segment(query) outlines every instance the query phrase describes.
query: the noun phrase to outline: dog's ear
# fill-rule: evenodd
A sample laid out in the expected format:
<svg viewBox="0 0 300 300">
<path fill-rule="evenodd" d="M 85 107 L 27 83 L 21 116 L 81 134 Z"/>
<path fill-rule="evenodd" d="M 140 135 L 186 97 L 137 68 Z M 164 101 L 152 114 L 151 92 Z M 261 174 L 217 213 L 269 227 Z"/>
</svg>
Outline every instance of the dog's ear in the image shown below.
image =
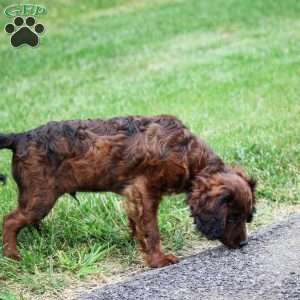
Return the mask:
<svg viewBox="0 0 300 300">
<path fill-rule="evenodd" d="M 216 197 L 211 194 L 207 194 L 206 198 L 204 201 L 205 205 L 202 212 L 199 213 L 199 218 L 203 223 L 203 227 L 201 231 L 213 239 L 218 239 L 222 237 L 225 231 L 226 219 L 228 212 L 228 205 L 231 201 L 232 197 L 229 193 L 225 191 L 220 195 Z"/>
<path fill-rule="evenodd" d="M 189 196 L 188 201 L 197 229 L 207 236 L 209 238 L 216 239 L 220 238 L 223 234 L 225 229 L 225 223 L 228 210 L 228 204 L 231 200 L 232 197 L 228 191 L 224 191 L 223 187 L 216 184 L 216 182 L 210 182 L 210 180 L 204 179 L 199 177 L 197 180 L 198 184 L 196 189 L 196 186 L 193 191 Z"/>
</svg>

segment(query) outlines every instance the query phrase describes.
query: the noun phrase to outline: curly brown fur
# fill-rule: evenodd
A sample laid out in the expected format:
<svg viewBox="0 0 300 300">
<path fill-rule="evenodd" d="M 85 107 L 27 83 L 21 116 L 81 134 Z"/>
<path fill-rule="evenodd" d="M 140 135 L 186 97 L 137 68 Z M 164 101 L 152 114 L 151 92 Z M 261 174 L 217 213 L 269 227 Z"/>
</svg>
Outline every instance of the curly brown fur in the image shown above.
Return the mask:
<svg viewBox="0 0 300 300">
<path fill-rule="evenodd" d="M 51 122 L 46 125 L 24 133 L 7 135 L 0 133 L 0 148 L 7 148 L 13 150 L 13 163 L 12 172 L 19 190 L 19 207 L 5 217 L 3 225 L 3 235 L 4 255 L 16 259 L 21 259 L 16 246 L 18 232 L 25 226 L 38 224 L 50 211 L 59 197 L 66 193 L 75 196 L 77 192 L 100 192 L 111 191 L 126 197 L 126 209 L 132 234 L 138 241 L 146 262 L 150 267 L 160 267 L 177 262 L 177 258 L 172 255 L 165 255 L 162 250 L 157 219 L 158 208 L 163 195 L 175 193 L 186 193 L 198 229 L 210 238 L 218 239 L 230 247 L 240 246 L 246 239 L 245 221 L 250 220 L 254 206 L 254 183 L 239 169 L 235 169 L 225 166 L 222 160 L 199 138 L 194 135 L 176 118 L 172 116 L 140 117 L 140 116 L 103 120 Z"/>
</svg>

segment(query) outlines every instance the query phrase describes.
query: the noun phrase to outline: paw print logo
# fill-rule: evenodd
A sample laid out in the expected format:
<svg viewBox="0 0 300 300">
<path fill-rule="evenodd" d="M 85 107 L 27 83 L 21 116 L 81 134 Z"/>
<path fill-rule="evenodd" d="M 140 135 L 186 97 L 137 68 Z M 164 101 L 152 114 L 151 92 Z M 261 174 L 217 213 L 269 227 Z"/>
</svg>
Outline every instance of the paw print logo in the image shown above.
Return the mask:
<svg viewBox="0 0 300 300">
<path fill-rule="evenodd" d="M 39 42 L 39 35 L 44 32 L 44 27 L 41 23 L 35 24 L 36 23 L 35 19 L 31 16 L 27 17 L 25 21 L 25 23 L 22 17 L 19 16 L 14 19 L 14 24 L 10 23 L 5 26 L 5 31 L 9 34 L 11 35 L 11 45 L 14 47 L 18 47 L 24 44 L 26 44 L 32 47 L 34 47 L 38 46 Z"/>
</svg>

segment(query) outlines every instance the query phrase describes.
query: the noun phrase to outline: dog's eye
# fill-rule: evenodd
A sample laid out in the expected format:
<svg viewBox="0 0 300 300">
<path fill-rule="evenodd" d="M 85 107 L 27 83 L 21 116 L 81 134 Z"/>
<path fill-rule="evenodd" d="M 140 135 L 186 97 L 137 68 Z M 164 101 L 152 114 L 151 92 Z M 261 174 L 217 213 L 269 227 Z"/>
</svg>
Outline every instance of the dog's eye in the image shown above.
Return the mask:
<svg viewBox="0 0 300 300">
<path fill-rule="evenodd" d="M 225 204 L 226 202 L 226 204 L 231 202 L 232 198 L 230 194 L 224 194 L 226 195 L 222 195 L 219 199 L 219 200 L 221 204 Z"/>
</svg>

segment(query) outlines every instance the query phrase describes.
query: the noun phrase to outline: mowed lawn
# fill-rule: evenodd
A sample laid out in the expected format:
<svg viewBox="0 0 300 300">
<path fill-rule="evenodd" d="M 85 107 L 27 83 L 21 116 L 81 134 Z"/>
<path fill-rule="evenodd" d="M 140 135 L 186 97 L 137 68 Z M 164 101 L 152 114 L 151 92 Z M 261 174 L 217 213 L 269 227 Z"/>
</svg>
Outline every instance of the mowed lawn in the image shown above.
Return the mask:
<svg viewBox="0 0 300 300">
<path fill-rule="evenodd" d="M 184 121 L 194 132 L 202 136 L 228 163 L 241 164 L 247 171 L 258 179 L 258 212 L 250 230 L 272 221 L 291 212 L 299 210 L 300 195 L 300 1 L 294 0 L 228 0 L 224 1 L 184 0 L 80 1 L 46 0 L 39 2 L 48 8 L 48 14 L 38 19 L 47 29 L 41 37 L 40 47 L 34 50 L 26 46 L 16 50 L 9 46 L 9 37 L 3 30 L 0 34 L 0 132 L 17 132 L 33 128 L 51 120 L 98 118 L 135 114 L 147 115 L 174 114 Z M 0 254 L 0 299 L 66 299 L 65 289 L 93 280 L 103 281 L 118 277 L 121 271 L 140 268 L 142 260 L 129 234 L 121 199 L 114 194 L 79 194 L 79 203 L 67 196 L 62 198 L 44 222 L 41 234 L 30 228 L 23 230 L 19 237 L 19 245 L 23 260 L 19 263 L 8 260 Z M 206 240 L 194 231 L 185 202 L 184 195 L 166 198 L 160 210 L 160 225 L 165 249 L 183 256 L 197 251 L 199 247 L 208 246 Z M 9 175 L 8 184 L 0 187 L 0 219 L 16 206 L 16 186 Z M 0 151 L 0 172 L 10 174 L 11 152 Z M 1 28 L 12 20 L 2 15 L 0 19 Z M 1 1 L 1 10 L 14 1 Z"/>
</svg>

